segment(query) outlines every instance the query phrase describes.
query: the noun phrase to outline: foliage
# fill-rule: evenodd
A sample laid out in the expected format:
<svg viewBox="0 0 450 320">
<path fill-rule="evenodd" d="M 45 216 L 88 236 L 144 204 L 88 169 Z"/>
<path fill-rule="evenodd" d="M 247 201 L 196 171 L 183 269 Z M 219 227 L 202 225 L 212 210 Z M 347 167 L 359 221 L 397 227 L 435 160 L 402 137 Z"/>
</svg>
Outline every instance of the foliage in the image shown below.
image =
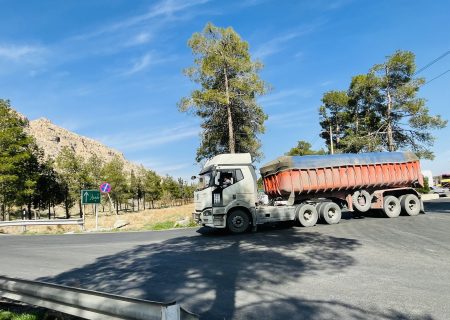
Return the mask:
<svg viewBox="0 0 450 320">
<path fill-rule="evenodd" d="M 420 193 L 425 194 L 429 193 L 431 190 L 430 185 L 429 187 L 429 182 L 428 177 L 424 177 L 424 186 L 420 188 L 416 188 L 416 191 Z"/>
<path fill-rule="evenodd" d="M 38 320 L 42 318 L 42 317 L 35 313 L 19 313 L 8 311 L 0 310 L 0 320 Z"/>
<path fill-rule="evenodd" d="M 424 99 L 417 97 L 418 90 L 426 81 L 422 78 L 414 78 L 416 66 L 414 53 L 406 51 L 397 51 L 392 55 L 387 57 L 386 61 L 371 68 L 367 74 L 359 75 L 352 78 L 348 91 L 331 91 L 324 94 L 319 112 L 321 120 L 320 124 L 323 130 L 321 136 L 330 146 L 330 127 L 333 133 L 333 144 L 338 152 L 358 152 L 406 149 L 410 149 L 418 154 L 421 158 L 433 159 L 434 156 L 430 149 L 434 141 L 431 130 L 444 128 L 447 122 L 438 115 L 434 116 L 430 115 Z"/>
<path fill-rule="evenodd" d="M 303 140 L 298 141 L 298 142 L 296 147 L 289 149 L 291 150 L 285 154 L 288 156 L 294 156 L 315 155 L 322 155 L 327 153 L 322 149 L 316 151 L 311 149 L 312 145 L 308 142 Z"/>
<path fill-rule="evenodd" d="M 4 216 L 6 208 L 14 204 L 18 204 L 29 203 L 34 193 L 34 188 L 36 183 L 38 166 L 37 161 L 39 154 L 32 138 L 26 134 L 25 129 L 27 125 L 27 121 L 18 115 L 11 107 L 9 101 L 0 99 L 0 204 L 2 213 Z"/>
<path fill-rule="evenodd" d="M 255 160 L 261 157 L 260 144 L 257 134 L 264 133 L 264 121 L 268 118 L 256 101 L 256 97 L 266 93 L 268 88 L 265 82 L 261 80 L 258 74 L 262 68 L 262 64 L 251 60 L 248 44 L 230 27 L 220 29 L 209 22 L 201 33 L 194 33 L 188 43 L 195 57 L 194 66 L 184 70 L 185 75 L 202 87 L 193 91 L 190 96 L 182 99 L 179 104 L 179 110 L 184 111 L 193 110 L 197 116 L 202 119 L 201 127 L 203 130 L 201 136 L 201 143 L 197 151 L 196 161 L 210 158 L 221 153 L 250 152 Z"/>
</svg>

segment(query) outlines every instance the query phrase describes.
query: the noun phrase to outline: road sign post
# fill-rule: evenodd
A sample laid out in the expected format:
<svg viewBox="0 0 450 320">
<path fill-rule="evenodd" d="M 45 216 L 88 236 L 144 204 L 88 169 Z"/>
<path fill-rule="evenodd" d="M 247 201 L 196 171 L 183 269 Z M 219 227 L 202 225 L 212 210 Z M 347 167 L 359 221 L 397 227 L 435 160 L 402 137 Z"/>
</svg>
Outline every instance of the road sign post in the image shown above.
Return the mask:
<svg viewBox="0 0 450 320">
<path fill-rule="evenodd" d="M 101 204 L 101 195 L 99 190 L 81 190 L 81 202 L 83 206 L 86 204 L 93 204 L 96 218 L 96 225 L 95 229 L 98 230 L 98 217 L 97 204 Z M 85 214 L 83 209 L 83 221 L 85 218 Z"/>
</svg>

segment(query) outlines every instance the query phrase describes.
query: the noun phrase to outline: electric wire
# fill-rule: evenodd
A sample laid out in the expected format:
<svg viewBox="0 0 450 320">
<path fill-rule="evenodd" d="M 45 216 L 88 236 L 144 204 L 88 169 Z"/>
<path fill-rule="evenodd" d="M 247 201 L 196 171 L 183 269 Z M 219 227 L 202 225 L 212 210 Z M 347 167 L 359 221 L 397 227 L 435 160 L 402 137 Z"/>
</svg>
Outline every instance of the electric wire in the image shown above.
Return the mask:
<svg viewBox="0 0 450 320">
<path fill-rule="evenodd" d="M 428 68 L 432 65 L 438 61 L 442 59 L 449 54 L 450 54 L 450 50 L 449 50 L 426 65 L 417 71 L 413 74 L 414 76 Z"/>
</svg>

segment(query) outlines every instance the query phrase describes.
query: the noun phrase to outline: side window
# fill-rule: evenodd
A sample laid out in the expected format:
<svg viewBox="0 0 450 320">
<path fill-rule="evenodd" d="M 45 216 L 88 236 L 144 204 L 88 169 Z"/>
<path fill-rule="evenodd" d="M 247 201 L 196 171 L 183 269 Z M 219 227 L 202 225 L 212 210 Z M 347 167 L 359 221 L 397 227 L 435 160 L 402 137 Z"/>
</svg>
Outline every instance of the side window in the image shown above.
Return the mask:
<svg viewBox="0 0 450 320">
<path fill-rule="evenodd" d="M 242 172 L 240 169 L 236 169 L 238 170 L 235 170 L 235 178 L 236 176 L 235 182 L 238 182 L 244 179 Z"/>
<path fill-rule="evenodd" d="M 224 188 L 225 188 L 235 183 L 234 170 L 223 170 L 225 171 L 220 171 L 220 175 L 219 184 Z"/>
</svg>

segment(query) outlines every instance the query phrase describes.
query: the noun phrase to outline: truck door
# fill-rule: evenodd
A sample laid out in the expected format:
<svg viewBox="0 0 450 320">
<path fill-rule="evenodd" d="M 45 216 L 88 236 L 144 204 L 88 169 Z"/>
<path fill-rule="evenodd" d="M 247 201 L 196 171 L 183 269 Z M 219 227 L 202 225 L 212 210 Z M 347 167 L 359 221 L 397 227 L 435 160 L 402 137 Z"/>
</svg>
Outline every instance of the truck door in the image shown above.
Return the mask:
<svg viewBox="0 0 450 320">
<path fill-rule="evenodd" d="M 242 172 L 238 169 L 222 169 L 217 171 L 216 178 L 216 183 L 217 187 L 213 192 L 213 214 L 225 214 L 225 207 L 233 201 L 236 200 L 240 192 L 240 187 L 238 182 L 242 180 Z M 238 173 L 235 171 L 239 171 Z"/>
</svg>

